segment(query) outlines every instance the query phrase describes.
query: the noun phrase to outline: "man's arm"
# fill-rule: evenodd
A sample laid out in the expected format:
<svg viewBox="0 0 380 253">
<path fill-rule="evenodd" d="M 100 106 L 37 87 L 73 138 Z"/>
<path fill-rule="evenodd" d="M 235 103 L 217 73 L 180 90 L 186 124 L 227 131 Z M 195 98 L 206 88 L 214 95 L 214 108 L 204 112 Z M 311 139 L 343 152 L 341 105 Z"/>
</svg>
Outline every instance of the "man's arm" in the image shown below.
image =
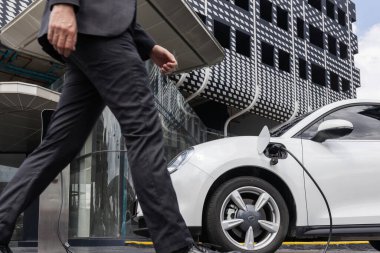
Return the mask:
<svg viewBox="0 0 380 253">
<path fill-rule="evenodd" d="M 135 42 L 138 52 L 144 61 L 149 59 L 150 57 L 151 52 L 156 43 L 143 29 L 140 25 L 136 23 L 135 28 L 134 26 L 133 38 Z"/>
<path fill-rule="evenodd" d="M 176 70 L 178 64 L 173 54 L 166 49 L 156 44 L 156 43 L 143 29 L 137 22 L 134 29 L 133 38 L 140 56 L 144 60 L 151 58 L 154 63 L 158 66 L 163 73 L 168 74 Z"/>
</svg>

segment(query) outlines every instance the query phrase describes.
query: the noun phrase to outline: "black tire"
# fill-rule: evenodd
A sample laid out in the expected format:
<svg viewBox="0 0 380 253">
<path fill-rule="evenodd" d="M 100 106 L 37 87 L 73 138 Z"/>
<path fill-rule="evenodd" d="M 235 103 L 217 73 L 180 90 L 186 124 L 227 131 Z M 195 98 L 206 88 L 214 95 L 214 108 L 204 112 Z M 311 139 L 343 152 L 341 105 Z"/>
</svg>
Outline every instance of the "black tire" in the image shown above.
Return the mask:
<svg viewBox="0 0 380 253">
<path fill-rule="evenodd" d="M 380 241 L 369 241 L 369 242 L 373 248 L 374 248 L 378 251 L 380 251 Z"/>
<path fill-rule="evenodd" d="M 246 252 L 264 253 L 275 252 L 281 245 L 287 234 L 289 223 L 289 216 L 288 209 L 284 200 L 280 193 L 269 183 L 259 178 L 246 176 L 248 177 L 240 177 L 232 179 L 224 183 L 211 195 L 210 200 L 206 208 L 206 216 L 205 226 L 210 243 L 221 246 L 225 251 L 236 250 L 242 252 Z M 269 245 L 262 244 L 264 248 L 252 250 L 248 250 L 237 246 L 229 237 L 225 234 L 221 224 L 221 208 L 226 209 L 222 206 L 224 202 L 231 193 L 238 189 L 242 189 L 242 187 L 255 187 L 264 191 L 272 197 L 270 201 L 274 201 L 278 208 L 280 219 L 279 226 L 277 234 L 273 233 L 271 241 L 266 242 Z M 240 226 L 230 230 L 242 230 L 241 238 L 243 238 L 244 230 Z M 249 196 L 242 196 L 246 205 L 249 200 Z M 237 244 L 240 242 L 240 238 L 236 239 Z M 263 228 L 262 233 L 268 233 Z M 269 206 L 265 208 L 271 208 Z"/>
</svg>

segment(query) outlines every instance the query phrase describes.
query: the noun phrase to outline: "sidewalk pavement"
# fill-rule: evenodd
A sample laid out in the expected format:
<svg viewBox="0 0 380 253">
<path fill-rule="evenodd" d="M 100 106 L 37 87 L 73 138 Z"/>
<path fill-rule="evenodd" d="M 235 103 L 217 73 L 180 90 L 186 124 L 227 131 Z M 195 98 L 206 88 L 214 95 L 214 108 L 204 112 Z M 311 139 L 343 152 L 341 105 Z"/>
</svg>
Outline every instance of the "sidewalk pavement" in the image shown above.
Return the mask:
<svg viewBox="0 0 380 253">
<path fill-rule="evenodd" d="M 122 247 L 119 246 L 115 247 L 73 247 L 72 250 L 75 253 L 154 253 L 155 251 L 150 247 L 136 247 L 128 246 Z M 328 251 L 328 253 L 346 253 L 369 252 L 378 252 L 368 244 L 363 244 L 357 245 L 332 245 Z M 289 246 L 284 246 L 279 249 L 276 253 L 292 253 L 290 252 L 299 253 L 322 253 L 324 246 L 322 245 L 293 245 Z M 12 249 L 14 253 L 37 253 L 37 248 L 26 248 L 16 247 Z M 64 250 L 61 251 L 64 252 Z"/>
</svg>

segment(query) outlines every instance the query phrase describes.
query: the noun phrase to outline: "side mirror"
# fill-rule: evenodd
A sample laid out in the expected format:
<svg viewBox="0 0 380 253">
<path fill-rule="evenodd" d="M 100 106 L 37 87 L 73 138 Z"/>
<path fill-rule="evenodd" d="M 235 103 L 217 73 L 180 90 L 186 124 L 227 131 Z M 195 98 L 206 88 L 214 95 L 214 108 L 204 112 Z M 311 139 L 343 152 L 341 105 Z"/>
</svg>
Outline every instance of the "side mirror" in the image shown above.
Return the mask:
<svg viewBox="0 0 380 253">
<path fill-rule="evenodd" d="M 346 120 L 341 120 L 337 119 L 335 120 L 328 120 L 323 122 L 319 125 L 318 130 L 316 134 L 311 140 L 322 143 L 328 139 L 334 139 L 343 137 L 349 134 L 353 131 L 354 128 L 352 123 Z"/>
</svg>

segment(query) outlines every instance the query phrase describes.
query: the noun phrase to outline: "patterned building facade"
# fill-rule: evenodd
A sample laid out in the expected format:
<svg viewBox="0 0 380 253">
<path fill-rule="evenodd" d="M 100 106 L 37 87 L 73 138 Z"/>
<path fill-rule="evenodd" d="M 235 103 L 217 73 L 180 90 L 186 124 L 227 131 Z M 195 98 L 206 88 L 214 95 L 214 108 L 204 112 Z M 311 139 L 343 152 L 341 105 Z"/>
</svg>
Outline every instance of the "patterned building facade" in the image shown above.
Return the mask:
<svg viewBox="0 0 380 253">
<path fill-rule="evenodd" d="M 32 1 L 30 0 L 0 0 L 0 28 L 2 27 L 9 22 L 19 13 L 29 5 Z"/>
<path fill-rule="evenodd" d="M 212 67 L 211 76 L 201 96 L 237 109 L 243 109 L 251 106 L 250 112 L 275 121 L 284 122 L 293 115 L 298 115 L 335 101 L 356 97 L 356 90 L 360 85 L 360 73 L 354 64 L 354 55 L 358 53 L 358 42 L 357 37 L 352 30 L 352 25 L 356 20 L 356 13 L 355 4 L 350 0 L 192 0 L 188 0 L 190 4 L 224 48 L 226 53 L 226 58 L 220 65 Z M 192 73 L 186 77 L 181 89 L 189 93 L 195 93 L 200 87 L 204 77 L 204 71 L 200 70 Z M 257 90 L 260 90 L 257 103 L 252 104 Z"/>
</svg>

